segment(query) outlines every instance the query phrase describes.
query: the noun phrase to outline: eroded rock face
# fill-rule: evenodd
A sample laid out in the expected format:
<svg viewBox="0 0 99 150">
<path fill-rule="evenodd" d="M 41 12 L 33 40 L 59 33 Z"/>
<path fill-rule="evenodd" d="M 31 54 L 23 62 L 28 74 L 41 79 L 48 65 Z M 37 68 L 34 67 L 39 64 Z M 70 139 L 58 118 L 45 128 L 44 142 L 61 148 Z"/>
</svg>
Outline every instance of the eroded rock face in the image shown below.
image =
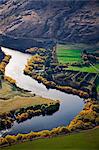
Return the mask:
<svg viewBox="0 0 99 150">
<path fill-rule="evenodd" d="M 99 1 L 97 0 L 85 0 L 87 1 L 71 0 L 72 1 L 65 0 L 59 1 L 61 0 L 50 0 L 52 1 L 46 0 L 20 0 L 5 0 L 0 6 L 0 33 L 5 34 L 16 37 L 23 37 L 28 38 L 28 40 L 32 38 L 40 38 L 51 39 L 55 39 L 59 41 L 70 42 L 92 43 L 97 43 L 99 40 L 99 35 L 98 37 L 99 31 Z"/>
</svg>

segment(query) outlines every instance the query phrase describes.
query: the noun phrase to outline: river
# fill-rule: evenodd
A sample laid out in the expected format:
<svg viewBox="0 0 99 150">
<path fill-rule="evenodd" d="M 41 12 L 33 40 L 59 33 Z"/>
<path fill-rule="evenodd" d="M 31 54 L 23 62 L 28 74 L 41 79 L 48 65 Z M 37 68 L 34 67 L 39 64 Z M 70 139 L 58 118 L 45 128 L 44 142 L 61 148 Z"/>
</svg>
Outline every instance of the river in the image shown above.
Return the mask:
<svg viewBox="0 0 99 150">
<path fill-rule="evenodd" d="M 49 130 L 55 127 L 61 126 L 65 125 L 65 126 L 69 124 L 72 119 L 83 109 L 84 103 L 83 99 L 82 99 L 79 97 L 71 94 L 67 94 L 58 90 L 54 89 L 48 89 L 41 83 L 39 83 L 35 80 L 30 77 L 23 74 L 23 70 L 27 61 L 31 56 L 32 55 L 27 54 L 17 51 L 2 47 L 2 50 L 7 54 L 11 55 L 12 57 L 8 65 L 6 66 L 5 75 L 9 76 L 16 80 L 16 84 L 21 88 L 31 91 L 31 92 L 46 98 L 49 98 L 57 100 L 57 99 L 60 100 L 60 106 L 59 111 L 58 111 L 52 115 L 48 116 L 40 116 L 34 117 L 31 119 L 29 119 L 21 123 L 14 122 L 14 124 L 11 128 L 10 130 L 6 131 L 6 134 L 29 133 L 28 132 L 34 131 L 38 131 L 42 130 L 49 129 Z"/>
</svg>

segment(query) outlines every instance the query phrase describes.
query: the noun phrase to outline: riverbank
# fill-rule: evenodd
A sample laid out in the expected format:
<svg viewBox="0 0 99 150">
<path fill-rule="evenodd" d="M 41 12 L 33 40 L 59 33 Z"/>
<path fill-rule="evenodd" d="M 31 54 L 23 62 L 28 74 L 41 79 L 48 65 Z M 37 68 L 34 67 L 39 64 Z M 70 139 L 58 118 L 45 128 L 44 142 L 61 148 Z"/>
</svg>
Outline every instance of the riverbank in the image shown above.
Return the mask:
<svg viewBox="0 0 99 150">
<path fill-rule="evenodd" d="M 0 130 L 6 129 L 7 128 L 11 128 L 15 120 L 19 122 L 26 120 L 35 116 L 38 116 L 43 114 L 45 115 L 53 113 L 56 111 L 58 111 L 60 103 L 59 101 L 51 100 L 52 99 L 43 98 L 39 96 L 34 95 L 36 94 L 31 94 L 21 89 L 17 89 L 17 87 L 14 81 L 15 80 L 10 80 L 12 79 L 7 77 L 1 80 L 2 86 L 2 88 L 0 90 L 0 125 Z M 7 80 L 10 79 L 9 81 Z"/>
<path fill-rule="evenodd" d="M 95 126 L 99 125 L 99 114 L 98 116 L 99 108 L 99 101 L 98 103 L 97 99 L 92 98 L 94 99 L 89 98 L 89 96 L 87 92 L 84 92 L 80 90 L 73 89 L 72 87 L 58 86 L 53 82 L 48 81 L 42 77 L 38 75 L 32 75 L 32 77 L 36 79 L 37 80 L 39 81 L 37 82 L 41 82 L 47 86 L 45 87 L 51 88 L 55 88 L 59 90 L 70 94 L 71 93 L 75 95 L 75 94 L 79 96 L 84 98 L 85 100 L 85 105 L 83 109 L 71 122 L 68 127 L 71 129 L 69 130 L 78 130 L 76 129 L 80 130 L 92 128 Z M 26 72 L 25 73 L 26 75 Z"/>
<path fill-rule="evenodd" d="M 50 150 L 55 150 L 59 149 L 64 150 L 64 148 L 67 149 L 84 149 L 89 150 L 91 149 L 98 150 L 99 144 L 98 140 L 99 138 L 99 127 L 97 128 L 96 128 L 85 131 L 79 133 L 75 133 L 70 135 L 63 135 L 51 138 L 46 138 L 35 140 L 28 141 L 23 143 L 21 143 L 7 147 L 3 148 L 0 149 L 5 150 L 13 150 L 22 149 L 26 150 L 31 149 L 31 147 L 35 148 L 36 150 L 41 149 L 45 150 L 47 146 L 47 149 Z M 56 143 L 58 144 L 55 144 Z"/>
<path fill-rule="evenodd" d="M 31 97 L 33 96 L 27 97 L 29 96 L 24 97 L 20 96 L 16 96 L 11 99 L 7 100 L 0 100 L 0 119 L 1 117 L 0 124 L 0 130 L 11 128 L 11 126 L 13 126 L 14 121 L 18 122 L 19 123 L 36 116 L 44 115 L 43 116 L 47 115 L 51 114 L 50 115 L 54 113 L 59 110 L 60 103 L 58 102 L 60 101 L 56 101 L 48 99 L 47 99 L 37 96 Z"/>
<path fill-rule="evenodd" d="M 51 130 L 45 130 L 38 132 L 33 132 L 26 134 L 10 135 L 8 135 L 5 137 L 0 138 L 0 144 L 1 148 L 3 146 L 7 146 L 31 140 L 31 141 L 35 139 L 42 138 L 47 138 L 52 137 L 58 135 L 68 134 L 83 131 L 81 130 L 86 130 L 94 128 L 95 126 L 99 126 L 99 114 L 98 116 L 99 108 L 99 103 L 96 101 L 88 100 L 84 108 L 71 122 L 67 127 L 61 127 L 63 126 L 55 128 L 54 128 Z"/>
<path fill-rule="evenodd" d="M 53 75 L 53 74 L 51 75 L 52 71 L 51 73 L 51 70 L 48 68 L 47 72 L 48 72 L 47 74 L 45 70 L 45 74 L 43 69 L 44 67 L 45 62 L 45 58 L 44 56 L 42 57 L 39 55 L 35 55 L 33 56 L 27 61 L 27 65 L 25 66 L 24 73 L 26 75 L 28 75 L 34 79 L 36 79 L 39 83 L 43 83 L 47 88 L 52 88 L 57 89 L 64 92 L 71 94 L 77 95 L 81 97 L 82 98 L 88 98 L 91 96 L 88 93 L 88 92 L 83 91 L 79 89 L 74 88 L 66 85 L 62 86 L 63 85 L 58 85 L 57 83 L 52 80 L 52 76 L 51 78 L 49 77 Z M 37 72 L 38 67 L 39 69 Z M 49 69 L 50 71 L 48 71 Z M 45 76 L 47 77 L 44 77 Z"/>
<path fill-rule="evenodd" d="M 3 59 L 0 63 L 0 75 L 4 75 L 5 71 L 5 68 L 9 62 L 11 58 L 11 56 L 9 55 L 5 55 Z M 2 53 L 2 52 L 1 51 L 1 53 Z"/>
<path fill-rule="evenodd" d="M 4 59 L 1 61 L 0 66 L 0 87 L 1 85 L 0 94 L 0 130 L 6 129 L 11 127 L 13 124 L 15 120 L 19 122 L 26 120 L 35 116 L 52 114 L 53 113 L 59 109 L 60 103 L 61 102 L 53 100 L 46 98 L 42 98 L 44 97 L 37 96 L 28 92 L 27 91 L 20 88 L 16 85 L 16 81 L 10 77 L 9 76 L 5 76 L 5 69 L 11 58 L 11 56 L 9 55 L 5 55 Z"/>
<path fill-rule="evenodd" d="M 55 104 L 56 102 L 56 101 L 49 99 L 43 98 L 38 96 L 34 96 L 30 95 L 31 96 L 25 95 L 27 96 L 22 95 L 24 96 L 20 95 L 22 96 L 18 95 L 14 95 L 16 96 L 12 96 L 14 97 L 7 100 L 0 100 L 0 109 L 1 107 L 0 111 L 0 115 L 3 115 L 1 114 L 16 110 L 23 108 L 24 108 L 37 105 L 41 105 L 46 104 L 46 105 Z"/>
<path fill-rule="evenodd" d="M 65 92 L 69 94 L 77 95 L 82 98 L 85 98 L 86 99 L 90 97 L 88 93 L 81 90 L 76 89 L 69 86 L 60 86 L 56 84 L 56 83 L 52 81 L 48 81 L 47 79 L 43 77 L 38 74 L 33 73 L 35 74 L 31 74 L 29 71 L 29 73 L 25 70 L 24 69 L 24 74 L 27 75 L 28 75 L 39 82 L 39 83 L 43 83 L 47 88 L 51 88 L 59 90 L 63 92 Z"/>
</svg>

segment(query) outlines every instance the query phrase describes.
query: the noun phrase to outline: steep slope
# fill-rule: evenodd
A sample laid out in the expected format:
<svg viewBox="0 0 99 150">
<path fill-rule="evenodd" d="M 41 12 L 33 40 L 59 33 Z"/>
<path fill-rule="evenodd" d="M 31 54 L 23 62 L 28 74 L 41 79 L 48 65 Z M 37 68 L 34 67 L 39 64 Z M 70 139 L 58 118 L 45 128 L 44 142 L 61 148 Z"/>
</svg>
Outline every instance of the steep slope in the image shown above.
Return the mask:
<svg viewBox="0 0 99 150">
<path fill-rule="evenodd" d="M 98 37 L 99 31 L 99 11 L 98 13 L 99 7 L 99 1 L 97 0 L 88 0 L 84 1 L 74 0 L 69 1 L 67 0 L 49 0 L 27 0 L 13 0 L 5 0 L 0 6 L 0 32 L 1 34 L 10 35 L 10 39 L 12 35 L 12 37 L 23 38 L 28 38 L 29 41 L 33 38 L 53 39 L 56 40 L 64 42 L 70 42 L 91 43 L 97 43 L 99 40 L 99 35 Z"/>
<path fill-rule="evenodd" d="M 1 47 L 0 50 L 0 63 L 5 56 L 4 52 L 1 50 Z"/>
</svg>

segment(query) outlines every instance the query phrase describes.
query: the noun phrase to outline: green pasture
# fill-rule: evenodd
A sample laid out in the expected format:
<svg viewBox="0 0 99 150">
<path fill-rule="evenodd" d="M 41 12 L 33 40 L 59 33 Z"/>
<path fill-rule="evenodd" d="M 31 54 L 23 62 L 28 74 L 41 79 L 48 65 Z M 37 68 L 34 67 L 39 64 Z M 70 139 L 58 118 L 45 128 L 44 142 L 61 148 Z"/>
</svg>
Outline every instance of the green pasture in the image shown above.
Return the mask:
<svg viewBox="0 0 99 150">
<path fill-rule="evenodd" d="M 4 148 L 0 148 L 3 150 L 98 150 L 99 148 L 99 128 L 95 129 L 89 130 L 79 133 L 77 133 L 65 136 L 64 134 L 64 136 L 60 136 L 52 138 L 41 139 L 32 141 L 30 141 L 23 143 L 19 144 Z"/>
<path fill-rule="evenodd" d="M 56 52 L 59 63 L 69 63 L 80 62 L 82 60 L 81 55 L 82 51 L 78 49 L 70 49 L 70 48 L 68 45 L 66 48 L 66 45 L 58 45 L 57 48 L 57 52 Z"/>
</svg>

